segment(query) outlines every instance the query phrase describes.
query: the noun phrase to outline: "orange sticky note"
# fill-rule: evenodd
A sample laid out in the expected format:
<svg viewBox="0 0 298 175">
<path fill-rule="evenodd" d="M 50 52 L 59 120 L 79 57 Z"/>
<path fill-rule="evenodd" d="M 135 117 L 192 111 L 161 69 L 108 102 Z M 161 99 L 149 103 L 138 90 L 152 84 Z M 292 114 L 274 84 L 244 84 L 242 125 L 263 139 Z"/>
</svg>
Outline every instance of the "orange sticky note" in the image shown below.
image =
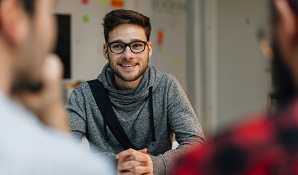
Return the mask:
<svg viewBox="0 0 298 175">
<path fill-rule="evenodd" d="M 124 0 L 112 0 L 111 2 L 111 6 L 114 8 L 124 8 Z"/>
<path fill-rule="evenodd" d="M 159 45 L 163 45 L 164 37 L 164 31 L 163 30 L 159 30 L 157 33 L 157 44 Z"/>
</svg>

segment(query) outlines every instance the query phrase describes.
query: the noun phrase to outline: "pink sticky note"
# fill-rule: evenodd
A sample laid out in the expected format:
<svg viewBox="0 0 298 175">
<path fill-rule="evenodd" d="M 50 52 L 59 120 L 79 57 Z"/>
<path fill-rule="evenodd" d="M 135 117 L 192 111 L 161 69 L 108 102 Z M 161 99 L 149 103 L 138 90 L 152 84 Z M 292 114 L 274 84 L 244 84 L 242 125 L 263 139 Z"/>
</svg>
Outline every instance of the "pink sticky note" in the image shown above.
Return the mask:
<svg viewBox="0 0 298 175">
<path fill-rule="evenodd" d="M 89 2 L 89 0 L 81 0 L 81 3 L 85 5 L 87 5 Z"/>
<path fill-rule="evenodd" d="M 157 35 L 157 44 L 161 46 L 162 44 L 163 46 L 164 36 L 164 31 L 162 30 L 158 30 Z"/>
</svg>

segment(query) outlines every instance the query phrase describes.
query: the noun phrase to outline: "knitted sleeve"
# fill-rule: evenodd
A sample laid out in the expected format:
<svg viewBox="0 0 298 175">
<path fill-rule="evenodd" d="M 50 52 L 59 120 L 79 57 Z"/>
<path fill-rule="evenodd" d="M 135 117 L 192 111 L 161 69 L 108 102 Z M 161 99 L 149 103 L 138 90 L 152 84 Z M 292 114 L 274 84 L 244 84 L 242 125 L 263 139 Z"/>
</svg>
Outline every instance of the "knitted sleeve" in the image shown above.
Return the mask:
<svg viewBox="0 0 298 175">
<path fill-rule="evenodd" d="M 86 135 L 87 130 L 86 121 L 86 113 L 85 108 L 86 110 L 85 100 L 80 89 L 77 86 L 72 92 L 68 101 L 66 105 L 66 110 L 67 108 L 69 118 L 70 126 L 72 131 L 72 135 L 73 135 L 76 141 L 81 142 L 82 140 L 82 136 Z"/>
<path fill-rule="evenodd" d="M 179 145 L 176 149 L 168 151 L 158 156 L 151 156 L 154 166 L 154 171 L 156 175 L 163 174 L 168 174 L 173 167 L 177 159 L 185 153 L 189 149 L 195 145 L 200 145 L 205 143 L 205 138 L 201 127 L 197 117 L 183 89 L 175 77 L 171 76 L 172 78 L 167 91 L 168 96 L 167 103 L 168 123 L 171 128 L 175 134 L 175 137 Z M 156 160 L 159 163 L 155 163 Z"/>
</svg>

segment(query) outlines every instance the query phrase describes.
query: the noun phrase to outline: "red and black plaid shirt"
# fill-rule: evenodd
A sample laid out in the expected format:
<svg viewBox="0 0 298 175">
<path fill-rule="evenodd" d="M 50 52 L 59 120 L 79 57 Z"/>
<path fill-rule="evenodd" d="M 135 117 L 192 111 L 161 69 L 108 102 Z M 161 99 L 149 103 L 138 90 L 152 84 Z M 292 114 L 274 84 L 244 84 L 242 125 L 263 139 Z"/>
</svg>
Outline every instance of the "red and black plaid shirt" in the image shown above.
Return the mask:
<svg viewBox="0 0 298 175">
<path fill-rule="evenodd" d="M 298 174 L 298 101 L 296 101 L 290 108 L 281 113 L 274 116 L 253 116 L 253 118 L 237 126 L 226 132 L 224 132 L 211 140 L 207 144 L 202 147 L 198 147 L 194 148 L 178 161 L 172 175 L 246 175 L 291 175 Z"/>
</svg>

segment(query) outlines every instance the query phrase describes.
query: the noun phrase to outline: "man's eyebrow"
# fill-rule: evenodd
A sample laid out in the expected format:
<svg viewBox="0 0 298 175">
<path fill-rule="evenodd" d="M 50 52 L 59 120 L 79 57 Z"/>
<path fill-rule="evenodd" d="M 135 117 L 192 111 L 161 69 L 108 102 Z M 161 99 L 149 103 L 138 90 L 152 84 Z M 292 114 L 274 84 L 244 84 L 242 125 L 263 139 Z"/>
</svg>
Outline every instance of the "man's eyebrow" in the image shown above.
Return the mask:
<svg viewBox="0 0 298 175">
<path fill-rule="evenodd" d="M 131 40 L 131 42 L 140 41 L 144 42 L 142 41 L 148 41 L 146 40 L 136 39 L 132 39 L 134 40 Z"/>
<path fill-rule="evenodd" d="M 124 41 L 120 39 L 112 41 L 109 43 L 119 42 L 124 43 L 126 42 L 122 42 Z M 147 40 L 135 39 L 133 39 L 129 42 L 143 41 L 142 42 Z"/>
<path fill-rule="evenodd" d="M 109 43 L 119 42 L 123 43 L 123 41 L 119 39 L 117 40 L 112 41 Z"/>
</svg>

